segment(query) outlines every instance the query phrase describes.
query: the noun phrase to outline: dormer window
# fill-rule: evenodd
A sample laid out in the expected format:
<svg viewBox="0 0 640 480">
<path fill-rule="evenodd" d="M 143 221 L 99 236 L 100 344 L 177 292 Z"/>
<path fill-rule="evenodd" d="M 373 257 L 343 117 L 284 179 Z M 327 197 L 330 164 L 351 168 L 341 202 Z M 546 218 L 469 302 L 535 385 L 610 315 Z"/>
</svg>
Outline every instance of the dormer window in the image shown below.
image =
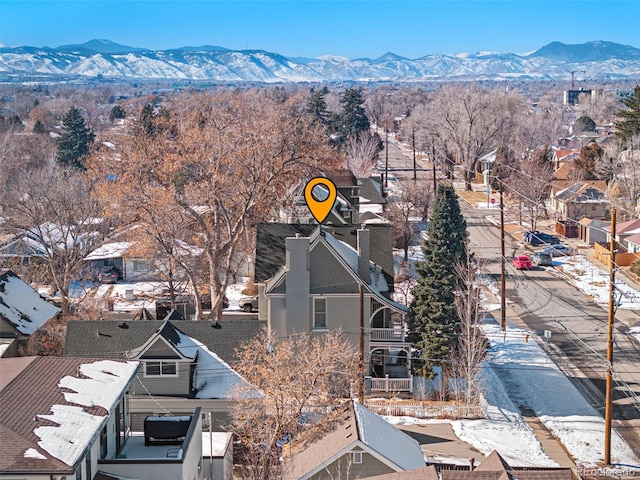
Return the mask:
<svg viewBox="0 0 640 480">
<path fill-rule="evenodd" d="M 145 361 L 145 371 L 144 373 L 145 377 L 174 376 L 178 376 L 177 365 L 177 361 Z"/>
</svg>

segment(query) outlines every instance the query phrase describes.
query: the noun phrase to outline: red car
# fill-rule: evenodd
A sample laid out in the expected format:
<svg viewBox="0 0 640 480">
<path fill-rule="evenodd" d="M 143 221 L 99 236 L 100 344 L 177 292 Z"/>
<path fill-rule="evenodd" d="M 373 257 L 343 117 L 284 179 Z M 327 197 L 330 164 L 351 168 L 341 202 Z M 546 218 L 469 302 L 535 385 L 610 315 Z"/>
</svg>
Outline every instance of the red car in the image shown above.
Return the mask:
<svg viewBox="0 0 640 480">
<path fill-rule="evenodd" d="M 514 257 L 512 261 L 514 267 L 519 270 L 525 269 L 529 270 L 532 266 L 532 263 L 531 258 L 525 255 L 519 255 L 521 256 Z"/>
</svg>

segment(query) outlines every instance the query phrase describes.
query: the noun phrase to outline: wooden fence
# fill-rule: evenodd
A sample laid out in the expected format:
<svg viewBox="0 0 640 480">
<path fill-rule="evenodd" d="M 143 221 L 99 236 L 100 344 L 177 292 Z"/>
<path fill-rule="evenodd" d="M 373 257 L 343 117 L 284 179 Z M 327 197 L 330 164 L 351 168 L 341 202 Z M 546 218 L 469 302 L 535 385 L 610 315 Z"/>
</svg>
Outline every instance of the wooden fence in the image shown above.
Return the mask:
<svg viewBox="0 0 640 480">
<path fill-rule="evenodd" d="M 640 259 L 640 254 L 626 252 L 626 251 L 618 242 L 617 246 L 618 252 L 615 256 L 616 265 L 621 267 L 629 266 L 636 261 Z M 609 244 L 596 243 L 594 246 L 594 254 L 597 259 L 607 265 L 609 264 L 610 250 Z"/>
<path fill-rule="evenodd" d="M 380 415 L 399 416 L 409 416 L 417 418 L 463 419 L 478 419 L 486 417 L 486 405 L 482 404 L 469 405 L 453 402 L 422 401 L 416 400 L 384 400 L 368 400 L 365 404 L 368 409 Z"/>
</svg>

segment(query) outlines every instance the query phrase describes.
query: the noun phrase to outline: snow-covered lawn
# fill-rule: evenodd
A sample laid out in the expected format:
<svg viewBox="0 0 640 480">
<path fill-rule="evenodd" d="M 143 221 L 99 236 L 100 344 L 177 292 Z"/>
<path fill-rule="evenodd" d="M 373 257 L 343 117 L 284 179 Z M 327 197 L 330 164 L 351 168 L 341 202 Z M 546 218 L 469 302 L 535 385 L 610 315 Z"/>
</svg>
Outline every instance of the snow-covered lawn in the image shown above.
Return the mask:
<svg viewBox="0 0 640 480">
<path fill-rule="evenodd" d="M 547 456 L 533 431 L 524 420 L 520 411 L 521 406 L 533 410 L 540 420 L 565 447 L 578 466 L 593 466 L 603 461 L 604 420 L 583 397 L 570 381 L 547 356 L 543 349 L 531 337 L 525 342 L 526 331 L 515 327 L 508 327 L 506 333 L 501 331 L 497 324 L 485 324 L 484 329 L 491 346 L 484 372 L 487 418 L 479 420 L 420 420 L 408 417 L 385 417 L 391 424 L 428 424 L 436 422 L 449 422 L 457 436 L 486 455 L 495 449 L 512 465 L 524 466 L 528 465 L 553 466 L 557 463 Z M 612 463 L 637 466 L 640 471 L 640 461 L 621 437 L 613 431 L 612 440 Z M 457 463 L 465 464 L 467 459 L 457 459 Z M 447 461 L 456 461 L 448 457 Z"/>
<path fill-rule="evenodd" d="M 569 257 L 557 257 L 554 261 L 554 266 L 563 273 L 564 273 L 568 280 L 579 289 L 593 298 L 596 303 L 607 304 L 609 301 L 609 272 L 602 269 L 589 262 L 586 256 L 582 255 L 576 255 Z M 616 278 L 616 292 L 615 297 L 618 304 L 618 308 L 634 310 L 640 310 L 640 293 L 620 279 L 618 275 Z"/>
<path fill-rule="evenodd" d="M 491 369 L 507 391 L 511 400 L 518 404 L 532 409 L 545 426 L 559 439 L 578 464 L 585 465 L 594 465 L 603 460 L 604 420 L 599 414 L 584 398 L 571 382 L 547 356 L 541 346 L 530 337 L 527 343 L 525 339 L 526 331 L 515 327 L 507 327 L 506 335 L 495 325 L 485 325 L 485 332 L 491 344 L 491 348 L 488 360 Z M 640 461 L 621 437 L 615 431 L 612 436 L 612 450 L 613 462 L 631 465 L 640 465 Z"/>
</svg>

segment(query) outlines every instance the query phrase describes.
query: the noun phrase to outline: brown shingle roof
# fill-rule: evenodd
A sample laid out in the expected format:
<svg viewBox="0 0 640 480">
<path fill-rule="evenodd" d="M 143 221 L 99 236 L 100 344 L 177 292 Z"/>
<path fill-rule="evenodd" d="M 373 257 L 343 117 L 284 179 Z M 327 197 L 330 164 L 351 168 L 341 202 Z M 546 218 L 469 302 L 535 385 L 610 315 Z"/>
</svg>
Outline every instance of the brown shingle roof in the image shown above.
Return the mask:
<svg viewBox="0 0 640 480">
<path fill-rule="evenodd" d="M 402 472 L 398 472 L 370 477 L 368 477 L 368 480 L 440 480 L 436 468 L 432 465 L 431 465 L 424 468 Z"/>
<path fill-rule="evenodd" d="M 35 428 L 52 423 L 37 416 L 50 414 L 52 405 L 69 405 L 58 385 L 61 379 L 68 375 L 76 376 L 79 367 L 90 362 L 87 358 L 53 357 L 17 357 L 0 359 L 0 413 L 0 468 L 0 472 L 69 474 L 73 472 L 73 466 L 68 465 L 52 456 L 38 445 L 40 439 L 34 432 Z M 88 413 L 106 415 L 103 407 L 85 408 Z M 46 459 L 29 457 L 25 457 L 26 449 L 32 449 Z"/>
</svg>

